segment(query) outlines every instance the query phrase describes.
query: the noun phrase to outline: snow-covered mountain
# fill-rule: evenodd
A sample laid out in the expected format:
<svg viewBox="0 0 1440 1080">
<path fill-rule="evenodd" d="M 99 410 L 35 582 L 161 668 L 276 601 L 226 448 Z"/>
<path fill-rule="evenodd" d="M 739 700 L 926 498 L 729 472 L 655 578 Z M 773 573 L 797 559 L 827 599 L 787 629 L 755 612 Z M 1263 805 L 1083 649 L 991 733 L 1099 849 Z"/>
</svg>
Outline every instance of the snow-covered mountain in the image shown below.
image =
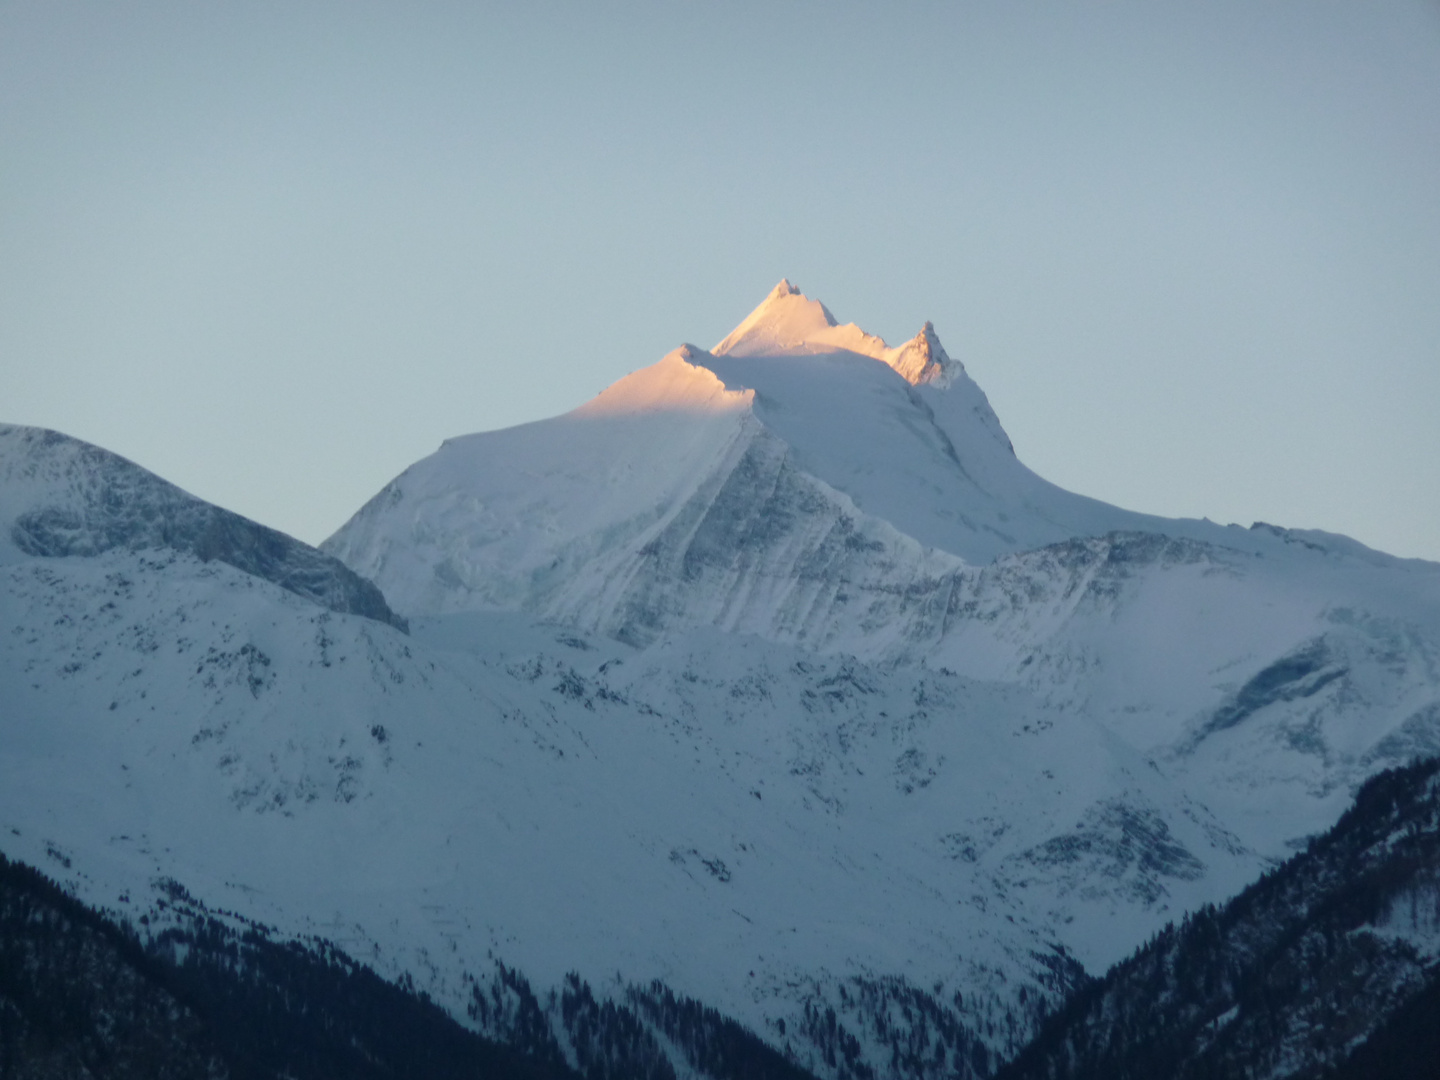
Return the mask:
<svg viewBox="0 0 1440 1080">
<path fill-rule="evenodd" d="M 571 970 L 614 1001 L 655 980 L 741 1021 L 823 1077 L 976 1075 L 1017 1049 L 1084 968 L 1099 972 L 1184 911 L 1224 899 L 1337 817 L 1364 776 L 1440 745 L 1440 565 L 1392 559 L 1337 536 L 1148 518 L 1054 488 L 1021 465 L 983 394 L 927 327 L 898 349 L 847 325 L 784 282 L 712 352 L 684 346 L 562 418 L 450 441 L 385 487 L 319 552 L 198 502 L 123 460 L 59 435 L 12 428 L 0 433 L 0 827 L 5 853 L 47 866 L 86 899 L 128 918 L 163 920 L 164 882 L 179 881 L 200 901 L 297 935 L 322 935 L 390 976 L 406 975 L 457 1016 L 503 1038 L 518 1006 L 507 970 L 524 973 L 579 1058 L 554 990 Z M 681 1075 L 707 1075 L 677 1051 Z"/>
<path fill-rule="evenodd" d="M 323 546 L 380 587 L 401 612 L 414 617 L 499 608 L 530 613 L 643 647 L 662 635 L 707 626 L 887 664 L 919 664 L 1025 688 L 1057 712 L 1090 717 L 1134 750 L 1167 762 L 1173 776 L 1195 774 L 1202 790 L 1222 787 L 1250 842 L 1270 855 L 1334 818 L 1362 776 L 1424 747 L 1439 749 L 1440 565 L 1389 558 L 1342 537 L 1257 526 L 1250 529 L 1132 513 L 1055 488 L 1022 465 L 982 391 L 944 350 L 930 325 L 898 349 L 835 318 L 784 281 L 710 353 L 688 345 L 622 380 L 579 409 L 552 420 L 456 439 L 401 474 Z"/>
<path fill-rule="evenodd" d="M 837 326 L 828 310 L 784 282 L 711 353 L 687 344 L 560 418 L 452 440 L 392 482 L 323 546 L 375 581 L 404 612 L 433 614 L 498 606 L 531 610 L 642 644 L 664 629 L 712 624 L 797 641 L 829 643 L 859 623 L 894 620 L 890 596 L 922 589 L 963 567 L 1078 536 L 1166 527 L 1187 534 L 1221 535 L 1203 523 L 1160 522 L 1061 491 L 1021 465 L 983 393 L 944 351 L 930 326 L 897 350 L 851 326 Z"/>
</svg>

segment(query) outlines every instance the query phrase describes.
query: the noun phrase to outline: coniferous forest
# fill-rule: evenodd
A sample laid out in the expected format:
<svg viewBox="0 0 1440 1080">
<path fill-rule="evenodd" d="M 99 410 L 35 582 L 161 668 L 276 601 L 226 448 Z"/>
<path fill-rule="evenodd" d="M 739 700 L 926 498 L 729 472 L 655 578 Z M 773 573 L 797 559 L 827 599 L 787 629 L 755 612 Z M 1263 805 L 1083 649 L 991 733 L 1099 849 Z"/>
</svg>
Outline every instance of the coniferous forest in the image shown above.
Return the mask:
<svg viewBox="0 0 1440 1080">
<path fill-rule="evenodd" d="M 386 981 L 326 942 L 279 941 L 257 924 L 238 929 L 222 918 L 200 915 L 146 939 L 76 900 L 37 870 L 0 856 L 0 1076 L 8 1080 L 57 1080 L 67 1077 L 260 1080 L 280 1076 L 309 1080 L 341 1077 L 374 1080 L 486 1078 L 529 1080 L 675 1080 L 672 1052 L 701 1075 L 766 1080 L 804 1080 L 810 1075 L 739 1024 L 659 983 L 631 989 L 623 1001 L 599 1000 L 579 976 L 568 977 L 559 1003 L 541 1003 L 521 974 L 502 966 L 498 994 L 508 1005 L 504 1042 L 480 1036 L 457 1022 L 421 993 Z M 470 1018 L 490 1020 L 487 994 L 476 984 Z M 175 912 L 199 907 L 177 882 L 169 885 Z M 568 1061 L 551 1018 L 556 1012 L 571 1052 Z"/>
</svg>

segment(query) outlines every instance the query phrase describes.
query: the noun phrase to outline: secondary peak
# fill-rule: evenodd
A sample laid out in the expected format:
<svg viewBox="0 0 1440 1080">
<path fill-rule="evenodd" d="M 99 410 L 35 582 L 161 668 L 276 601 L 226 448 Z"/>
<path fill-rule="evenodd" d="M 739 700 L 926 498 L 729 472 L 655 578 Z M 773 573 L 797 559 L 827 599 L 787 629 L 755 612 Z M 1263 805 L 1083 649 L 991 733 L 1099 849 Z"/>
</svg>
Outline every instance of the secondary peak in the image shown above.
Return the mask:
<svg viewBox="0 0 1440 1080">
<path fill-rule="evenodd" d="M 927 321 L 915 337 L 897 348 L 888 351 L 880 358 L 913 385 L 925 383 L 943 386 L 950 384 L 957 371 L 963 370 L 960 364 L 949 357 L 934 331 L 933 324 Z"/>
</svg>

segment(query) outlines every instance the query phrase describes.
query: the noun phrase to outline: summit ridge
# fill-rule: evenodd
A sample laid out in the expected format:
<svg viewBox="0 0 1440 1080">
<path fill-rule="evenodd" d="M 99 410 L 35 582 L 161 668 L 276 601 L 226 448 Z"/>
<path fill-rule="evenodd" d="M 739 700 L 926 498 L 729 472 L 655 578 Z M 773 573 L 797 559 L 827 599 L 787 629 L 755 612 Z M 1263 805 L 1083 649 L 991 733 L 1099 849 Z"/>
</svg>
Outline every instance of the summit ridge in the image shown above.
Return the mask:
<svg viewBox="0 0 1440 1080">
<path fill-rule="evenodd" d="M 910 384 L 933 383 L 945 385 L 964 372 L 964 367 L 947 355 L 929 320 L 914 338 L 894 348 L 879 337 L 868 333 L 853 323 L 840 325 L 825 304 L 807 297 L 787 279 L 782 279 L 759 305 L 737 327 L 710 351 L 715 356 L 757 357 L 789 357 L 811 355 L 856 354 L 885 363 Z"/>
</svg>

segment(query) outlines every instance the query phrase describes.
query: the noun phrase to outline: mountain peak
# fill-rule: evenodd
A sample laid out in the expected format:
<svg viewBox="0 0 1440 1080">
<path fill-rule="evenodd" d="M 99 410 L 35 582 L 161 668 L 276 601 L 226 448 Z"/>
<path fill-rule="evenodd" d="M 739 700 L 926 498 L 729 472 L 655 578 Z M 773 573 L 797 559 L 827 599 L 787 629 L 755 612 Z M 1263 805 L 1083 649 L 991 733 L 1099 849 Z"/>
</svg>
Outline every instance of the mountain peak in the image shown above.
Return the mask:
<svg viewBox="0 0 1440 1080">
<path fill-rule="evenodd" d="M 840 352 L 853 352 L 878 358 L 885 346 L 883 341 L 866 333 L 852 323 L 841 326 L 823 303 L 808 298 L 787 279 L 782 279 L 756 308 L 723 340 L 711 351 L 715 355 L 731 355 L 740 357 L 809 355 Z"/>
<path fill-rule="evenodd" d="M 943 387 L 949 385 L 957 373 L 963 371 L 963 366 L 949 357 L 939 340 L 930 321 L 926 321 L 920 332 L 911 340 L 893 350 L 889 350 L 880 358 L 913 385 L 924 383 Z"/>
<path fill-rule="evenodd" d="M 743 357 L 812 355 L 845 352 L 866 356 L 886 364 L 912 384 L 928 383 L 944 387 L 964 368 L 948 356 L 928 320 L 918 335 L 904 344 L 891 349 L 882 338 L 866 333 L 853 323 L 840 325 L 821 301 L 809 299 L 786 278 L 782 279 L 765 298 L 726 338 L 711 350 L 714 355 Z"/>
</svg>

